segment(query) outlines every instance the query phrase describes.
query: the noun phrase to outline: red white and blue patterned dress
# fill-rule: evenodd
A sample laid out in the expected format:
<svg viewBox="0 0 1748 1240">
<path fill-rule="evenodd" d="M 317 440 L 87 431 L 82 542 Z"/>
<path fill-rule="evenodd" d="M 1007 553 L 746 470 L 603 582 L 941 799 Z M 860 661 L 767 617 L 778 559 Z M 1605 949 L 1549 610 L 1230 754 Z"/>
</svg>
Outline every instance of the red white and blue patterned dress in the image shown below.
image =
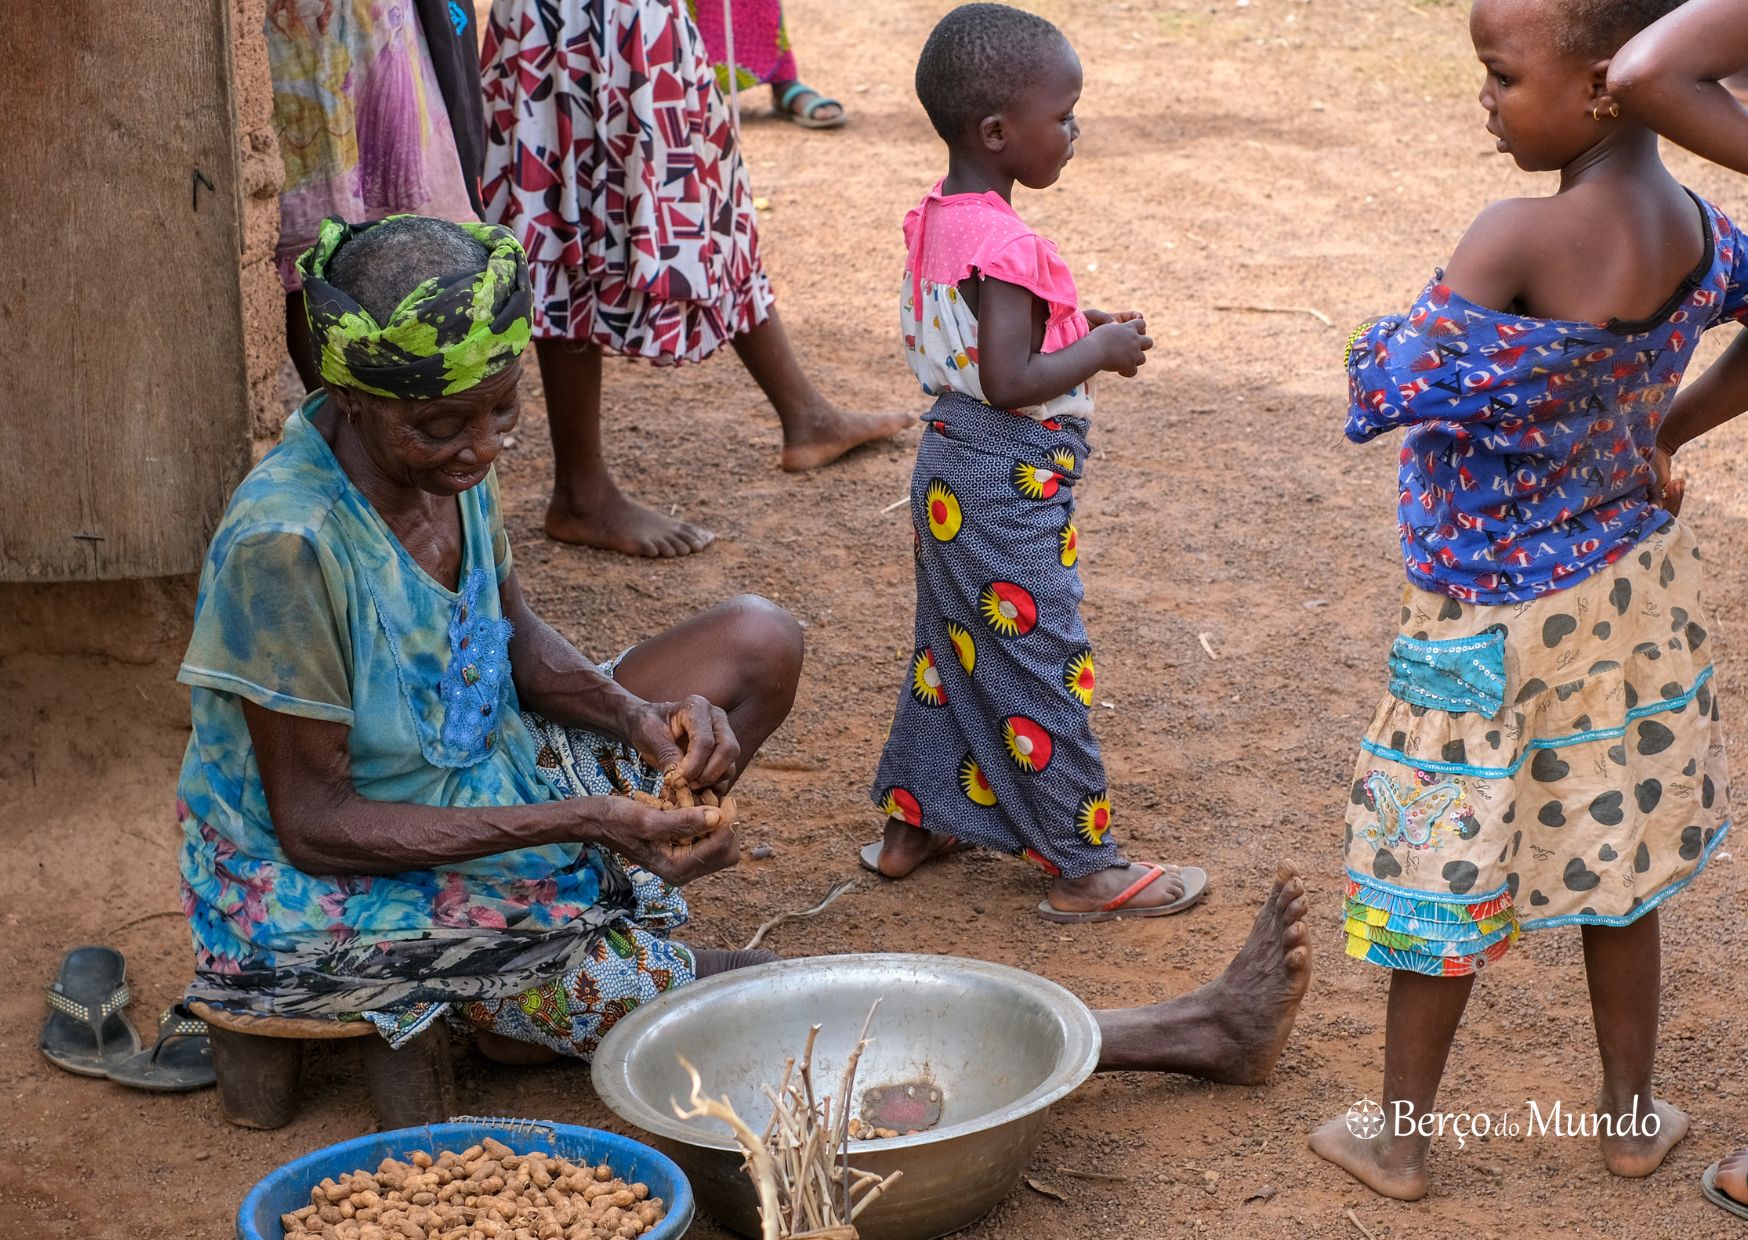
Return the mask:
<svg viewBox="0 0 1748 1240">
<path fill-rule="evenodd" d="M 1748 316 L 1748 252 L 1729 218 L 1696 198 L 1706 234 L 1705 257 L 1657 314 L 1642 322 L 1583 323 L 1530 318 L 1470 304 L 1435 277 L 1407 314 L 1367 323 L 1350 342 L 1348 436 L 1359 443 L 1396 429 L 1406 431 L 1400 453 L 1400 529 L 1408 580 L 1388 667 L 1389 689 L 1360 748 L 1347 817 L 1347 953 L 1390 967 L 1440 975 L 1466 975 L 1500 958 L 1525 928 L 1629 924 L 1693 880 L 1729 829 L 1728 773 L 1716 694 L 1700 552 L 1691 532 L 1650 498 L 1652 446 L 1704 330 Z"/>
<path fill-rule="evenodd" d="M 613 352 L 668 364 L 700 360 L 767 318 L 773 295 L 759 258 L 756 222 L 747 173 L 704 43 L 682 0 L 495 0 L 483 48 L 488 141 L 484 187 L 487 220 L 511 228 L 527 251 L 534 296 L 534 336 L 595 343 Z"/>
</svg>

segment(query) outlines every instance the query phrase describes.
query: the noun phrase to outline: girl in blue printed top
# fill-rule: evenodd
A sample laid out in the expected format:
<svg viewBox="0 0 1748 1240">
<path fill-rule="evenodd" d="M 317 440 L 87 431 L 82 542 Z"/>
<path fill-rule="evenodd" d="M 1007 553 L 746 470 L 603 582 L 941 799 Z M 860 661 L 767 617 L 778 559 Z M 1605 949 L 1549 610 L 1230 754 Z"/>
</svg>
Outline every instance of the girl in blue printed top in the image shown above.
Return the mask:
<svg viewBox="0 0 1748 1240">
<path fill-rule="evenodd" d="M 1702 332 L 1748 311 L 1748 261 L 1731 220 L 1684 189 L 1660 163 L 1656 134 L 1624 113 L 1606 87 L 1611 54 L 1680 0 L 1475 0 L 1470 31 L 1487 76 L 1479 98 L 1499 147 L 1527 171 L 1560 171 L 1560 190 L 1550 197 L 1501 201 L 1484 211 L 1408 313 L 1365 324 L 1350 341 L 1348 436 L 1358 442 L 1401 429 L 1400 534 L 1409 577 L 1389 665 L 1389 690 L 1361 747 L 1347 814 L 1347 952 L 1393 970 L 1387 1016 L 1383 1132 L 1338 1118 L 1313 1133 L 1311 1147 L 1381 1194 L 1411 1201 L 1425 1194 L 1428 1138 L 1412 1122 L 1432 1109 L 1449 1050 L 1477 971 L 1498 961 L 1525 929 L 1580 926 L 1603 1072 L 1598 1108 L 1604 1164 L 1619 1176 L 1649 1175 L 1687 1131 L 1687 1117 L 1651 1093 L 1659 998 L 1659 905 L 1701 871 L 1729 827 L 1725 750 L 1716 702 L 1699 551 L 1692 535 L 1660 501 L 1657 437 L 1685 417 L 1675 394 Z"/>
</svg>

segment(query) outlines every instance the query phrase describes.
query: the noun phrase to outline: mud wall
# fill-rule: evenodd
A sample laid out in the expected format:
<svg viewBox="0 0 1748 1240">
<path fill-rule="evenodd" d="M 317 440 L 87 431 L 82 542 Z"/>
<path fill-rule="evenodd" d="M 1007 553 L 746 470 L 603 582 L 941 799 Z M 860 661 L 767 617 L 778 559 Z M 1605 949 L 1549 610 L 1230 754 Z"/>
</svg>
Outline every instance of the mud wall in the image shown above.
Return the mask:
<svg viewBox="0 0 1748 1240">
<path fill-rule="evenodd" d="M 283 179 L 283 168 L 272 126 L 272 87 L 262 33 L 267 0 L 232 0 L 232 31 L 235 101 L 243 192 L 240 269 L 246 366 L 255 439 L 275 439 L 285 415 L 278 377 L 284 356 L 284 295 L 273 263 L 279 225 L 277 196 Z"/>
</svg>

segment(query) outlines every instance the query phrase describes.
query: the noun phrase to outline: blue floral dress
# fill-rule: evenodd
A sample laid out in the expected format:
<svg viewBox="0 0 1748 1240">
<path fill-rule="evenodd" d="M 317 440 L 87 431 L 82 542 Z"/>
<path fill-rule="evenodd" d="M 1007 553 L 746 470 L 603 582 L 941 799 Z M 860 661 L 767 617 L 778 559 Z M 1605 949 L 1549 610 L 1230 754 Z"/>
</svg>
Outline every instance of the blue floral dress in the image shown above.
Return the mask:
<svg viewBox="0 0 1748 1240">
<path fill-rule="evenodd" d="M 555 725 L 519 709 L 499 591 L 512 566 L 493 476 L 458 498 L 464 542 L 459 591 L 448 589 L 421 569 L 349 479 L 311 419 L 326 398 L 317 393 L 287 422 L 282 441 L 240 484 L 213 539 L 200 581 L 194 633 L 177 679 L 191 687 L 192 732 L 179 783 L 183 903 L 193 931 L 197 972 L 189 996 L 241 1009 L 289 1015 L 375 1018 L 393 1040 L 402 1040 L 458 1002 L 472 1018 L 587 1053 L 610 1003 L 628 1007 L 693 977 L 691 957 L 664 937 L 686 917 L 683 899 L 653 877 L 592 846 L 548 844 L 427 870 L 372 876 L 308 875 L 286 858 L 269 811 L 241 704 L 346 725 L 353 784 L 366 799 L 447 807 L 522 805 L 654 786 L 657 777 L 620 741 Z"/>
</svg>

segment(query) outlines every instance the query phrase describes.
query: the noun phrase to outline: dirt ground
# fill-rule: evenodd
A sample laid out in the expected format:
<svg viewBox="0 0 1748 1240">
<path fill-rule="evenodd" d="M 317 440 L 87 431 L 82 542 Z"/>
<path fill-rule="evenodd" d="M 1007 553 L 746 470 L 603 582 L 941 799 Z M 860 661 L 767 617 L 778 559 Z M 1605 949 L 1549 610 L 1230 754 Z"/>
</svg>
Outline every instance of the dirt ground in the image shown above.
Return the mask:
<svg viewBox="0 0 1748 1240">
<path fill-rule="evenodd" d="M 901 885 L 867 879 L 811 926 L 778 931 L 773 946 L 791 952 L 906 950 L 986 956 L 1048 975 L 1099 1005 L 1147 1001 L 1208 979 L 1239 943 L 1277 857 L 1297 860 L 1312 890 L 1317 974 L 1273 1083 L 1250 1090 L 1139 1076 L 1097 1079 L 1059 1106 L 1031 1173 L 1063 1200 L 1022 1187 L 968 1236 L 1228 1234 L 1356 1238 L 1391 1237 L 1532 1234 L 1619 1238 L 1742 1234 L 1699 1196 L 1700 1169 L 1748 1132 L 1748 1097 L 1737 1071 L 1744 985 L 1715 945 L 1739 925 L 1745 882 L 1727 851 L 1666 913 L 1662 1090 L 1694 1116 L 1692 1135 L 1649 1181 L 1611 1179 L 1589 1141 L 1548 1137 L 1435 1147 L 1432 1196 L 1413 1206 L 1381 1201 L 1305 1151 L 1307 1130 L 1380 1086 L 1385 974 L 1342 958 L 1339 932 L 1341 819 L 1355 743 L 1376 702 L 1401 579 L 1393 526 L 1393 446 L 1345 444 L 1340 356 L 1347 326 L 1371 312 L 1404 307 L 1480 205 L 1548 186 L 1515 172 L 1482 130 L 1463 5 L 1409 0 L 1031 0 L 1066 29 L 1086 63 L 1082 145 L 1059 186 L 1015 203 L 1069 258 L 1090 304 L 1147 311 L 1159 345 L 1140 379 L 1104 388 L 1078 525 L 1100 678 L 1098 717 L 1121 831 L 1133 855 L 1203 864 L 1217 886 L 1204 908 L 1164 922 L 1062 929 L 1035 919 L 1036 872 L 1007 858 L 954 858 Z M 0 1235 L 98 1240 L 221 1240 L 247 1187 L 281 1161 L 371 1125 L 348 1050 L 317 1057 L 301 1118 L 266 1135 L 226 1127 L 213 1094 L 153 1097 L 56 1072 L 34 1050 L 45 984 L 66 948 L 101 941 L 126 951 L 142 1031 L 186 981 L 188 937 L 177 916 L 173 786 L 186 735 L 186 695 L 173 683 L 180 633 L 145 663 L 0 656 L 0 978 Z M 515 552 L 534 605 L 589 652 L 611 652 L 737 590 L 768 594 L 805 621 L 811 650 L 795 715 L 742 786 L 748 839 L 777 853 L 692 888 L 695 942 L 736 945 L 772 912 L 814 903 L 879 825 L 863 796 L 911 645 L 910 540 L 901 511 L 916 435 L 802 479 L 776 472 L 776 421 L 730 355 L 679 374 L 614 364 L 608 376 L 613 458 L 636 493 L 716 528 L 721 540 L 697 559 L 653 564 L 558 547 L 539 534 L 549 457 L 538 399 L 501 468 Z M 778 301 L 807 363 L 845 402 L 921 408 L 893 333 L 901 217 L 944 165 L 909 85 L 916 50 L 946 0 L 790 0 L 804 75 L 845 98 L 855 122 L 841 133 L 810 134 L 762 116 L 763 92 L 748 97 L 745 134 Z M 1587 1106 L 1598 1078 L 1576 933 L 1534 936 L 1477 990 L 1440 1101 L 1449 1110 L 1524 1112 L 1526 1098 Z M 1689 518 L 1709 548 L 1722 680 L 1748 686 L 1748 421 L 1687 452 Z M 458 1064 L 465 1110 L 613 1126 L 579 1068 L 497 1069 L 468 1053 Z M 1748 207 L 1742 183 L 1676 156 L 1691 184 L 1740 216 Z M 1123 1183 L 1072 1179 L 1062 1168 L 1125 1176 Z"/>
</svg>

